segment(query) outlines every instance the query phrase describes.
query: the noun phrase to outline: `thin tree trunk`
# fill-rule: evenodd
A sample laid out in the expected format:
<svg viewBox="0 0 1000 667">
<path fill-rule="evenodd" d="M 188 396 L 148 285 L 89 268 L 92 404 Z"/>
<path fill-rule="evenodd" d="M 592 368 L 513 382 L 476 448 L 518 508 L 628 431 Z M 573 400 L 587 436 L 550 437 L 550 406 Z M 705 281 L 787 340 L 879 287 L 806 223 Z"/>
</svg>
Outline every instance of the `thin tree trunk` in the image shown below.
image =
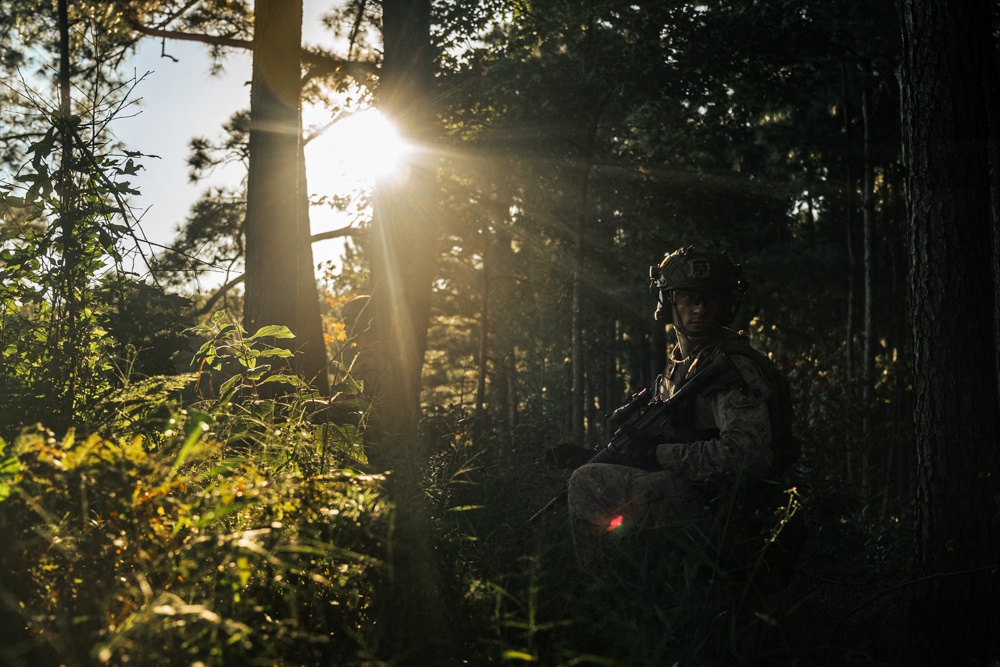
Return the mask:
<svg viewBox="0 0 1000 667">
<path fill-rule="evenodd" d="M 67 419 L 72 419 L 75 411 L 80 349 L 76 339 L 79 304 L 75 272 L 78 259 L 75 220 L 76 198 L 72 172 L 74 157 L 72 130 L 70 124 L 72 115 L 70 65 L 70 38 L 67 0 L 59 0 L 57 7 L 59 35 L 59 71 L 58 75 L 60 99 L 59 111 L 61 162 L 59 174 L 59 210 L 61 229 L 64 297 L 66 301 L 66 313 L 65 334 L 58 343 L 70 360 L 66 391 L 63 397 L 63 413 Z"/>
<path fill-rule="evenodd" d="M 604 359 L 604 376 L 600 403 L 601 413 L 597 416 L 602 417 L 612 412 L 622 400 L 622 389 L 619 385 L 618 378 L 618 362 L 623 352 L 620 348 L 620 336 L 618 319 L 610 316 L 607 326 L 607 344 L 604 348 L 605 352 Z M 600 422 L 602 435 L 602 441 L 607 442 L 610 438 L 610 434 L 607 429 L 608 425 L 607 420 L 602 418 Z"/>
<path fill-rule="evenodd" d="M 989 157 L 991 166 L 990 175 L 992 221 L 991 234 L 993 285 L 995 302 L 994 307 L 994 339 L 1000 343 L 1000 53 L 995 52 L 997 57 L 984 63 L 984 87 L 989 125 Z M 998 386 L 1000 386 L 1000 354 L 997 354 L 995 372 Z M 993 3 L 994 23 L 1000 18 L 996 14 L 1000 9 Z M 1000 411 L 999 401 L 996 409 Z M 1000 392 L 998 392 L 998 402 L 1000 399 Z"/>
<path fill-rule="evenodd" d="M 478 357 L 477 363 L 478 367 L 476 399 L 476 411 L 484 411 L 486 404 L 486 393 L 489 347 L 490 311 L 489 307 L 490 295 L 491 246 L 493 241 L 491 232 L 488 228 L 483 230 L 481 234 L 483 242 L 481 282 L 481 308 Z"/>
<path fill-rule="evenodd" d="M 512 349 L 507 356 L 505 362 L 505 379 L 507 387 L 507 422 L 508 444 L 512 449 L 516 443 L 516 431 L 518 423 L 518 413 L 517 369 L 515 353 Z"/>
<path fill-rule="evenodd" d="M 499 426 L 502 436 L 503 446 L 499 448 L 501 453 L 497 460 L 503 461 L 503 452 L 514 449 L 518 414 L 517 377 L 517 355 L 515 337 L 521 333 L 521 326 L 518 322 L 511 327 L 510 317 L 501 317 L 494 320 L 494 357 L 497 361 L 495 391 L 499 397 L 495 413 L 500 420 Z M 494 280 L 508 276 L 511 269 L 512 252 L 508 221 L 504 216 L 504 212 L 497 210 L 494 216 L 497 221 L 490 252 L 491 274 Z M 511 304 L 509 300 L 499 302 L 505 304 L 506 313 L 510 312 Z"/>
<path fill-rule="evenodd" d="M 845 141 L 845 215 L 847 262 L 847 284 L 845 328 L 845 387 L 851 400 L 853 401 L 855 374 L 854 348 L 856 281 L 856 265 L 854 227 L 855 186 L 853 171 L 854 162 L 850 99 L 848 94 L 849 82 L 846 72 L 842 72 L 843 80 L 844 133 Z M 855 469 L 854 454 L 857 448 L 854 429 L 849 423 L 845 425 L 844 469 L 847 486 L 853 486 Z"/>
<path fill-rule="evenodd" d="M 572 404 L 570 416 L 571 420 L 570 429 L 572 443 L 578 446 L 584 446 L 585 366 L 583 336 L 583 267 L 585 255 L 586 210 L 588 196 L 590 167 L 589 160 L 584 160 L 579 196 L 580 200 L 574 232 L 571 316 L 571 396 Z"/>
<path fill-rule="evenodd" d="M 867 504 L 871 499 L 872 433 L 872 404 L 875 348 L 874 341 L 873 303 L 874 297 L 873 283 L 874 279 L 873 261 L 874 227 L 874 162 L 872 154 L 871 127 L 871 91 L 867 80 L 862 89 L 863 161 L 862 179 L 863 195 L 862 199 L 863 215 L 863 273 L 864 295 L 863 340 L 861 385 L 862 413 L 861 470 L 861 492 L 863 502 Z"/>
<path fill-rule="evenodd" d="M 309 206 L 307 174 L 303 146 L 300 141 L 298 156 L 298 213 L 297 222 L 300 252 L 296 255 L 297 300 L 297 326 L 293 330 L 302 333 L 302 339 L 297 347 L 296 366 L 297 372 L 312 383 L 321 395 L 329 396 L 330 388 L 327 370 L 328 360 L 320 308 L 320 297 L 315 274 Z M 301 114 L 299 124 L 301 135 Z"/>
<path fill-rule="evenodd" d="M 593 161 L 599 122 L 604 104 L 603 100 L 592 112 L 589 124 L 582 138 L 578 176 L 579 190 L 573 240 L 573 262 L 571 316 L 571 384 L 572 388 L 571 437 L 573 444 L 583 447 L 585 435 L 585 410 L 587 399 L 585 383 L 585 348 L 583 339 L 584 329 L 584 279 L 586 252 L 586 241 L 590 211 L 590 182 L 593 169 Z"/>
</svg>

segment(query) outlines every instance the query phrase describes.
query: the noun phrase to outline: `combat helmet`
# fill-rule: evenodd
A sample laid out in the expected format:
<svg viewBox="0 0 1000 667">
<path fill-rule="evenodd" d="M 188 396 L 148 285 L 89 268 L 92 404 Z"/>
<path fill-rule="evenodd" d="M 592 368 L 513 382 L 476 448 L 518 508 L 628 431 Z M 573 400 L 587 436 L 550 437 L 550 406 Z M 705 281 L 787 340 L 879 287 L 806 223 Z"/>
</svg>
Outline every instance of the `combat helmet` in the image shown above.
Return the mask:
<svg viewBox="0 0 1000 667">
<path fill-rule="evenodd" d="M 658 291 L 658 305 L 655 316 L 657 320 L 670 319 L 666 312 L 666 303 L 673 304 L 673 293 L 679 290 L 712 291 L 721 293 L 724 297 L 720 326 L 726 326 L 733 321 L 741 298 L 746 289 L 740 266 L 732 261 L 727 254 L 692 245 L 688 245 L 668 254 L 661 263 L 650 267 L 650 288 Z"/>
</svg>

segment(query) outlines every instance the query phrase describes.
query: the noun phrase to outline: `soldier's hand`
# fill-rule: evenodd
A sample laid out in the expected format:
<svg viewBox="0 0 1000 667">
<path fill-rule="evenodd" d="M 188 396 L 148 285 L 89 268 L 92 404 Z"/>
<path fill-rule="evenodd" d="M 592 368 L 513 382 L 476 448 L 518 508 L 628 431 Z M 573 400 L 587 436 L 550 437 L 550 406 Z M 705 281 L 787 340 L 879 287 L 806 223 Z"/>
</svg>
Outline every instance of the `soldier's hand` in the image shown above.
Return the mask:
<svg viewBox="0 0 1000 667">
<path fill-rule="evenodd" d="M 618 464 L 650 471 L 657 471 L 663 469 L 656 458 L 656 446 L 652 445 L 633 443 L 624 448 L 615 462 Z"/>
</svg>

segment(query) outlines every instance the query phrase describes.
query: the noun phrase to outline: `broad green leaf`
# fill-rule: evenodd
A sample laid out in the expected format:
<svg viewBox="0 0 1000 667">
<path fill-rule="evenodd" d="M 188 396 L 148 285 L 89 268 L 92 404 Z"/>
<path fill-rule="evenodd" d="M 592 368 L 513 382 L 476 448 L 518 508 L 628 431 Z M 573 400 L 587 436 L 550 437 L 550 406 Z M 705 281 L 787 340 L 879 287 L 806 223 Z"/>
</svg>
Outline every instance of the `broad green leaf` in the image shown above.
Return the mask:
<svg viewBox="0 0 1000 667">
<path fill-rule="evenodd" d="M 285 325 L 268 325 L 260 328 L 252 335 L 248 337 L 251 339 L 257 339 L 265 337 L 279 338 L 280 339 L 294 338 L 295 336 Z"/>
<path fill-rule="evenodd" d="M 253 368 L 246 373 L 247 379 L 254 382 L 259 382 L 270 370 L 270 365 L 261 365 Z"/>
<path fill-rule="evenodd" d="M 259 384 L 278 382 L 297 387 L 305 387 L 306 385 L 301 379 L 295 376 L 275 374 L 263 379 Z"/>
<path fill-rule="evenodd" d="M 240 383 L 243 379 L 243 375 L 235 375 L 228 380 L 220 387 L 219 394 L 219 403 L 225 403 L 229 401 L 238 383 Z"/>
<path fill-rule="evenodd" d="M 282 348 L 275 348 L 270 350 L 258 351 L 256 355 L 258 357 L 274 357 L 289 358 L 294 356 L 294 353 L 289 350 Z"/>
</svg>

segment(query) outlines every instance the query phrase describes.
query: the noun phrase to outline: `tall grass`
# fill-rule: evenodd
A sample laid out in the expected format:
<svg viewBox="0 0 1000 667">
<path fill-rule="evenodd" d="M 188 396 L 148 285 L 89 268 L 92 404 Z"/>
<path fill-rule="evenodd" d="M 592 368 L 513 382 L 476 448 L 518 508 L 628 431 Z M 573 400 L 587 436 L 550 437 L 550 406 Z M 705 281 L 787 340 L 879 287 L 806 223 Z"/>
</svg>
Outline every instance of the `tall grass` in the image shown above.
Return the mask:
<svg viewBox="0 0 1000 667">
<path fill-rule="evenodd" d="M 255 393 L 255 383 L 273 376 L 253 363 L 222 384 L 223 393 L 184 406 L 178 391 L 164 399 L 163 383 L 189 391 L 198 378 L 194 373 L 169 381 L 135 383 L 129 399 L 120 391 L 103 413 L 111 415 L 108 434 L 53 433 L 40 426 L 25 431 L 10 444 L 3 443 L 0 519 L 5 537 L 0 549 L 6 616 L 20 632 L 1 658 L 5 664 L 361 664 L 377 650 L 376 592 L 389 539 L 391 508 L 382 491 L 383 477 L 358 472 L 362 410 L 338 424 L 303 407 L 316 399 L 301 382 L 280 398 L 264 399 Z M 258 344 L 237 327 L 222 330 L 201 349 L 218 359 L 233 351 L 243 354 Z M 150 390 L 151 413 L 134 407 L 144 388 Z M 342 404 L 365 405 L 359 397 L 341 396 Z"/>
</svg>

